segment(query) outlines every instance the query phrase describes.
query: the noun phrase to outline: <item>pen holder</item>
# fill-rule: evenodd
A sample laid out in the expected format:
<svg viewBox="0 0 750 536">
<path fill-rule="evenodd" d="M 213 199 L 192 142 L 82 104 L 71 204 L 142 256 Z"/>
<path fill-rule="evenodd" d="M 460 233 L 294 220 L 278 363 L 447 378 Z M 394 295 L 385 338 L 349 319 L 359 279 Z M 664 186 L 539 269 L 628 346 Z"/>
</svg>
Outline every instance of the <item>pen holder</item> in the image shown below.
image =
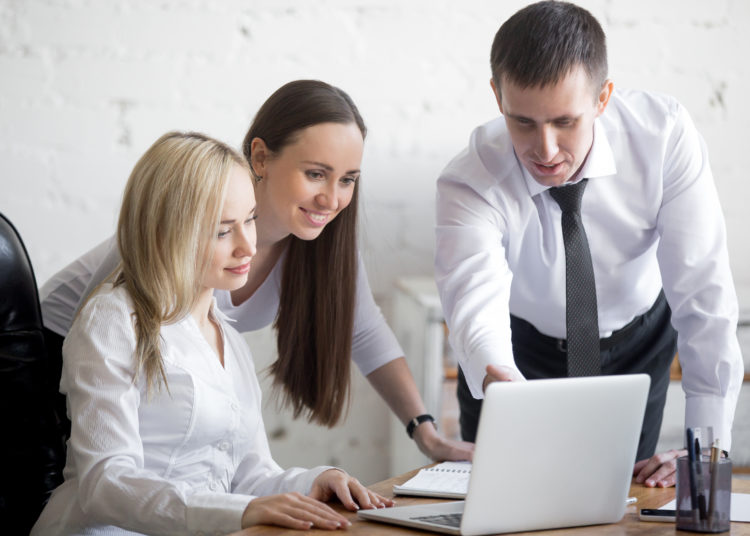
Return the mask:
<svg viewBox="0 0 750 536">
<path fill-rule="evenodd" d="M 676 528 L 680 530 L 709 533 L 716 533 L 728 531 L 730 527 L 731 484 L 732 474 L 732 464 L 729 458 L 721 458 L 713 464 L 705 457 L 694 463 L 692 467 L 688 457 L 682 457 L 677 460 L 676 508 Z"/>
</svg>

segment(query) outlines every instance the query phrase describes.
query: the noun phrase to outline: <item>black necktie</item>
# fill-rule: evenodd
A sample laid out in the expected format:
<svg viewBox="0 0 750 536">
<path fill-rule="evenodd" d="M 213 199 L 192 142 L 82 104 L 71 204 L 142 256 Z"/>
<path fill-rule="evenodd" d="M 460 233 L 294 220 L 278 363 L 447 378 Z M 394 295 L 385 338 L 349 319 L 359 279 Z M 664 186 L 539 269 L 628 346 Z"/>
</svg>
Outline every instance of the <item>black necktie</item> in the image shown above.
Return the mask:
<svg viewBox="0 0 750 536">
<path fill-rule="evenodd" d="M 598 323 L 598 315 L 594 273 L 587 239 L 581 218 L 580 207 L 587 179 L 583 179 L 577 184 L 549 189 L 550 194 L 562 210 L 561 220 L 565 251 L 566 267 L 566 320 L 567 342 L 568 376 L 586 376 L 599 375 L 601 370 Z"/>
</svg>

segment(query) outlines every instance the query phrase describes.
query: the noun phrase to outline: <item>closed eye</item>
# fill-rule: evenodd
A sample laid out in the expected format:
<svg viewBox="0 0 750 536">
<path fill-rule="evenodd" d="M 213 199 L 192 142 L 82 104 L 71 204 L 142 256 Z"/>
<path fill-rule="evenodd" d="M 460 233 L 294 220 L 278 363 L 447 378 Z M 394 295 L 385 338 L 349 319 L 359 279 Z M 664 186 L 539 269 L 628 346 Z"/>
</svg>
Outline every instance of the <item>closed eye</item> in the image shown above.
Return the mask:
<svg viewBox="0 0 750 536">
<path fill-rule="evenodd" d="M 554 121 L 554 122 L 556 126 L 561 127 L 568 127 L 574 125 L 575 121 L 574 119 L 568 118 L 563 118 L 559 119 Z"/>
</svg>

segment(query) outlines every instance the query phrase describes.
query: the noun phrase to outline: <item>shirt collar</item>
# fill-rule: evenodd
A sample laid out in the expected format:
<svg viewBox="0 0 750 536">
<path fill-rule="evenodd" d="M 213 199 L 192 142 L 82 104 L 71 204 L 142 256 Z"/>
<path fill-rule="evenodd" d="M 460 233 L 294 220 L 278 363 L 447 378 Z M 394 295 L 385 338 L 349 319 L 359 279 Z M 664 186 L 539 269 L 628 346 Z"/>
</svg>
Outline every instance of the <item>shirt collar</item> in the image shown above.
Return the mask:
<svg viewBox="0 0 750 536">
<path fill-rule="evenodd" d="M 582 178 L 593 178 L 605 176 L 610 176 L 616 174 L 616 165 L 613 153 L 604 129 L 597 117 L 594 123 L 594 133 L 592 147 L 578 175 L 574 178 L 573 183 L 577 182 Z M 529 193 L 532 197 L 545 191 L 551 187 L 540 184 L 534 179 L 519 160 L 518 164 L 521 168 Z"/>
<path fill-rule="evenodd" d="M 217 302 L 215 294 L 212 299 L 211 309 L 211 313 L 218 319 L 223 321 L 232 322 L 236 322 L 236 320 L 228 316 L 218 307 Z"/>
</svg>

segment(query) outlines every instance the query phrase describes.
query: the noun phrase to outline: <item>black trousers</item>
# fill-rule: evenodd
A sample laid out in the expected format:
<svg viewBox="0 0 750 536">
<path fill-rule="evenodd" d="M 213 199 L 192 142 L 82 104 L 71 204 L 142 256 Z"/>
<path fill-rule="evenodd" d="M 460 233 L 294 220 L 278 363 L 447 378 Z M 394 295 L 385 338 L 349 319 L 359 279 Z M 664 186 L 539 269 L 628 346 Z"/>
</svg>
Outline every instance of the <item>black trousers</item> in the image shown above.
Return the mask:
<svg viewBox="0 0 750 536">
<path fill-rule="evenodd" d="M 648 458 L 654 454 L 661 426 L 669 378 L 669 368 L 676 351 L 677 335 L 671 324 L 671 312 L 662 291 L 651 309 L 608 338 L 600 340 L 602 375 L 646 373 L 652 378 L 637 453 L 637 460 Z M 512 344 L 515 362 L 522 374 L 529 380 L 567 376 L 567 358 L 563 341 L 542 334 L 527 321 L 511 315 Z M 459 367 L 457 394 L 460 410 L 460 425 L 462 438 L 466 441 L 475 441 L 482 400 L 474 399 L 469 390 L 463 373 Z"/>
</svg>

